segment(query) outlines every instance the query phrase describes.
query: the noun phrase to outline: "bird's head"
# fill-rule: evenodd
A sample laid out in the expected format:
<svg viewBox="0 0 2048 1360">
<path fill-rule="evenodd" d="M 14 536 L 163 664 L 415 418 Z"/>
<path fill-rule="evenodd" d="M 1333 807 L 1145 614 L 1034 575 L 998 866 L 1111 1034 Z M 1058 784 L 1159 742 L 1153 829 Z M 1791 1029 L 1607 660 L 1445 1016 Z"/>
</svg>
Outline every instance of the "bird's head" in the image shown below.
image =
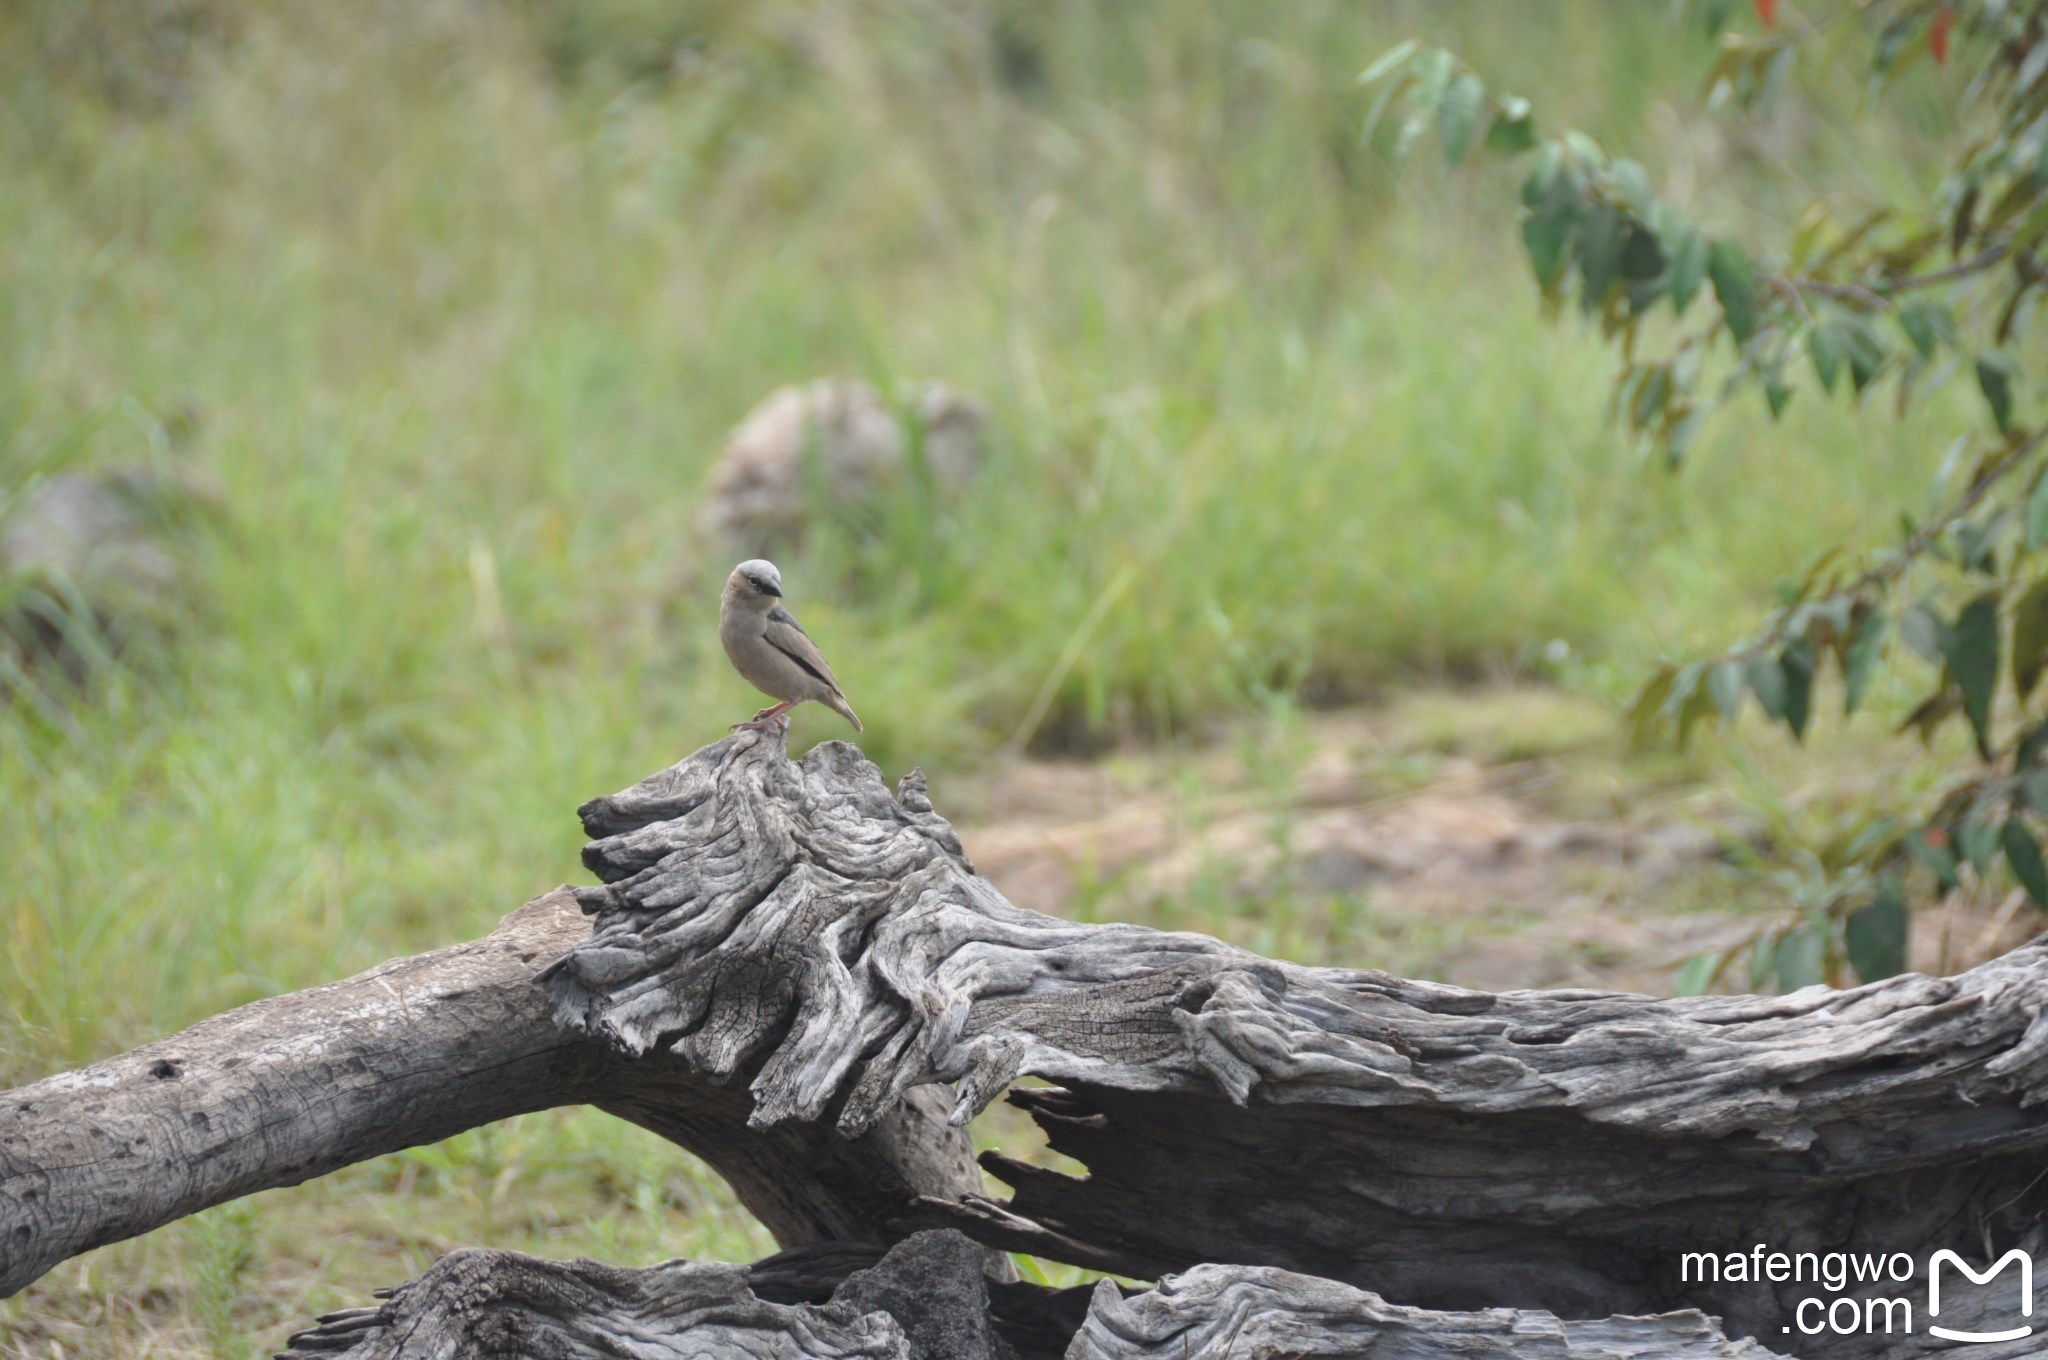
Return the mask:
<svg viewBox="0 0 2048 1360">
<path fill-rule="evenodd" d="M 738 599 L 764 600 L 782 597 L 782 592 L 779 569 L 772 563 L 764 559 L 752 559 L 739 564 L 727 580 L 727 594 Z"/>
</svg>

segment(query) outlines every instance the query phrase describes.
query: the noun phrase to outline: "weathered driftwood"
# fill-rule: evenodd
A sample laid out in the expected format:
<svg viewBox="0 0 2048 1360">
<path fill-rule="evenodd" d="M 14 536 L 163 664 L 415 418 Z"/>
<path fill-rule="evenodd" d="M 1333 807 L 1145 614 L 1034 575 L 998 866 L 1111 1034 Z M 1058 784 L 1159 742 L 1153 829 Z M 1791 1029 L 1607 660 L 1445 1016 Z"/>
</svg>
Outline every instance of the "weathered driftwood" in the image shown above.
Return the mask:
<svg viewBox="0 0 2048 1360">
<path fill-rule="evenodd" d="M 901 1233 L 890 1227 L 916 1195 L 956 1195 L 980 1188 L 969 1144 L 930 1095 L 900 1104 L 862 1140 L 792 1123 L 750 1130 L 751 1101 L 744 1088 L 716 1086 L 677 1061 L 630 1062 L 555 1027 L 535 972 L 587 934 L 588 922 L 561 889 L 515 912 L 483 940 L 388 963 L 348 980 L 247 1005 L 130 1053 L 0 1094 L 0 1296 L 19 1290 L 65 1258 L 256 1190 L 297 1183 L 349 1164 L 522 1112 L 577 1102 L 599 1105 L 692 1149 L 719 1169 L 750 1209 L 787 1245 L 828 1239 L 887 1244 Z"/>
<path fill-rule="evenodd" d="M 902 1360 L 906 1353 L 904 1332 L 886 1312 L 858 1313 L 846 1305 L 783 1305 L 762 1301 L 748 1289 L 746 1266 L 675 1261 L 643 1269 L 625 1269 L 587 1260 L 564 1263 L 514 1253 L 471 1248 L 446 1255 L 421 1277 L 387 1292 L 384 1305 L 329 1314 L 314 1328 L 293 1336 L 283 1356 L 296 1360 L 342 1355 L 357 1360 L 455 1360 L 459 1357 L 548 1357 L 552 1360 L 602 1360 L 624 1354 L 647 1360 L 694 1360 L 709 1355 L 784 1360 Z"/>
<path fill-rule="evenodd" d="M 445 1360 L 475 1356 L 547 1357 L 551 1360 L 672 1360 L 730 1356 L 774 1360 L 996 1360 L 1001 1353 L 990 1321 L 985 1252 L 958 1233 L 925 1232 L 852 1268 L 858 1253 L 774 1257 L 753 1267 L 676 1260 L 636 1271 L 585 1260 L 563 1263 L 507 1252 L 470 1249 L 449 1254 L 416 1281 L 384 1292 L 384 1305 L 329 1314 L 315 1327 L 292 1337 L 282 1360 L 344 1355 L 352 1360 Z M 792 1273 L 800 1280 L 801 1299 L 779 1303 L 763 1296 L 791 1286 Z"/>
<path fill-rule="evenodd" d="M 1698 1312 L 1571 1323 L 1528 1310 L 1449 1313 L 1397 1307 L 1350 1286 L 1267 1268 L 1204 1266 L 1130 1297 L 1106 1280 L 1090 1291 L 1056 1291 L 987 1281 L 979 1248 L 958 1233 L 926 1231 L 832 1284 L 831 1270 L 851 1264 L 847 1256 L 810 1257 L 794 1268 L 806 1283 L 798 1299 L 769 1299 L 790 1264 L 783 1256 L 747 1267 L 673 1261 L 640 1270 L 471 1249 L 450 1254 L 418 1280 L 384 1293 L 385 1304 L 331 1314 L 292 1339 L 282 1360 L 440 1360 L 472 1356 L 542 1356 L 573 1360 L 630 1355 L 647 1360 L 726 1355 L 813 1360 L 989 1360 L 1013 1354 L 1026 1360 L 1222 1360 L 1226 1357 L 1380 1356 L 1427 1360 L 1767 1360 L 1774 1353 L 1751 1342 L 1730 1342 Z M 991 1289 L 1036 1295 L 1040 1326 L 991 1323 Z M 1082 1308 L 1058 1326 L 1043 1317 L 1062 1295 L 1077 1295 Z"/>
<path fill-rule="evenodd" d="M 823 1121 L 858 1137 L 907 1090 L 949 1082 L 962 1121 L 1024 1074 L 1058 1084 L 1011 1094 L 1090 1175 L 1084 1181 L 991 1154 L 983 1162 L 1015 1189 L 1010 1202 L 929 1200 L 929 1214 L 993 1244 L 1145 1278 L 1211 1261 L 1278 1266 L 1366 1287 L 1403 1304 L 1456 1310 L 1507 1305 L 1585 1318 L 1695 1306 L 1729 1316 L 1732 1332 L 1772 1338 L 1811 1286 L 1681 1280 L 1681 1253 L 1747 1251 L 1760 1240 L 1787 1251 L 2000 1251 L 2041 1217 L 2040 1151 L 2048 1141 L 2048 949 L 2034 944 L 1954 979 L 1903 977 L 1843 993 L 1815 987 L 1790 996 L 1662 1000 L 1584 991 L 1483 994 L 1365 972 L 1274 963 L 1198 935 L 1072 923 L 1016 908 L 978 877 L 914 774 L 893 798 L 854 747 L 829 742 L 793 765 L 772 736 L 742 733 L 583 811 L 599 887 L 576 890 L 598 926 L 547 975 L 561 1022 L 630 1055 L 668 1053 L 715 1077 L 751 1073 L 756 1128 Z"/>
<path fill-rule="evenodd" d="M 1065 922 L 1015 908 L 978 877 L 915 774 L 892 796 L 854 748 L 828 743 L 794 765 L 773 735 L 744 733 L 584 811 L 595 889 L 544 896 L 484 940 L 229 1013 L 119 1059 L 0 1095 L 0 1289 L 18 1288 L 64 1257 L 232 1197 L 547 1104 L 591 1102 L 667 1135 L 709 1159 L 786 1245 L 812 1244 L 745 1269 L 671 1263 L 640 1271 L 459 1253 L 376 1308 L 335 1315 L 297 1339 L 295 1355 L 970 1355 L 1006 1344 L 1022 1355 L 1728 1356 L 1750 1354 L 1686 1308 L 1728 1315 L 1729 1333 L 1814 1360 L 1909 1360 L 1928 1336 L 1794 1336 L 1784 1325 L 1812 1285 L 1680 1279 L 1682 1253 L 1875 1251 L 1990 1259 L 2040 1227 L 2048 1124 L 2048 950 L 2036 944 L 1955 979 L 1903 978 L 1849 992 L 1669 1001 L 1587 992 L 1481 994 L 1363 972 L 1275 963 L 1197 935 Z M 1055 1083 L 1010 1093 L 1089 1176 L 1085 1180 L 988 1154 L 1013 1199 L 983 1199 L 959 1125 L 1022 1075 Z M 917 1221 L 959 1227 L 978 1241 L 1149 1279 L 1186 1272 L 1142 1296 L 1056 1294 L 981 1278 L 988 1259 L 940 1233 L 878 1255 Z M 1988 1295 L 1949 1300 L 1944 1322 L 1998 1314 Z M 2009 1346 L 1973 1347 L 1973 1360 L 2032 1354 Z"/>
<path fill-rule="evenodd" d="M 1714 1322 L 1697 1311 L 1567 1322 L 1549 1313 L 1501 1308 L 1472 1312 L 1442 1312 L 1390 1305 L 1376 1295 L 1337 1282 L 1270 1268 L 1206 1265 L 1163 1280 L 1157 1289 L 1126 1297 L 1106 1280 L 1099 1285 L 1087 1317 L 1066 1354 L 1067 1360 L 1181 1360 L 1185 1357 L 1442 1357 L 1460 1360 L 1768 1360 L 1776 1353 L 1752 1341 L 1728 1341 Z"/>
</svg>

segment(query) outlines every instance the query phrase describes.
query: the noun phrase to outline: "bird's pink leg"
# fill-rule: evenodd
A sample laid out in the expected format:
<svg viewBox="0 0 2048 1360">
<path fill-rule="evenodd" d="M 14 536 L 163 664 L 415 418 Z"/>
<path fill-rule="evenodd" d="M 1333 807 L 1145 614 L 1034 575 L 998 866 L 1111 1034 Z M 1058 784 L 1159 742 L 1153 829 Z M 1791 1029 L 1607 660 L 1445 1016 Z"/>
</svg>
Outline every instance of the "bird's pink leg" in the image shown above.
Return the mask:
<svg viewBox="0 0 2048 1360">
<path fill-rule="evenodd" d="M 778 705 L 758 711 L 752 720 L 731 725 L 731 731 L 745 730 L 766 731 L 779 726 L 786 727 L 789 720 L 784 716 L 796 701 L 784 701 Z"/>
</svg>

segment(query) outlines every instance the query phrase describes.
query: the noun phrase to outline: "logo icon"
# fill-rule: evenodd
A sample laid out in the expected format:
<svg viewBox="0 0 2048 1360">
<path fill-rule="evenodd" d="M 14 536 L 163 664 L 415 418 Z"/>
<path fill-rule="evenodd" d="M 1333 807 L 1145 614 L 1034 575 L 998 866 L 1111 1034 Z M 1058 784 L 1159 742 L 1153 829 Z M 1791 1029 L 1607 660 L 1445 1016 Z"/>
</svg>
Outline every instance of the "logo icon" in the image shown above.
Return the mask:
<svg viewBox="0 0 2048 1360">
<path fill-rule="evenodd" d="M 1945 1249 L 1936 1252 L 1930 1260 L 1928 1310 L 1930 1318 L 1940 1313 L 1941 1269 L 1945 1262 L 1959 1270 L 1972 1282 L 1979 1285 L 1988 1284 L 2010 1264 L 2017 1262 L 2020 1268 L 2022 1314 L 2031 1318 L 2033 1309 L 2032 1259 L 2024 1249 L 2015 1248 L 1980 1273 L 1953 1251 Z M 1999 1332 L 1976 1332 L 1957 1330 L 1930 1324 L 1928 1330 L 1933 1335 L 1948 1340 L 1963 1342 L 1996 1342 L 2020 1339 L 2032 1334 L 2032 1325 L 2024 1325 Z"/>
</svg>

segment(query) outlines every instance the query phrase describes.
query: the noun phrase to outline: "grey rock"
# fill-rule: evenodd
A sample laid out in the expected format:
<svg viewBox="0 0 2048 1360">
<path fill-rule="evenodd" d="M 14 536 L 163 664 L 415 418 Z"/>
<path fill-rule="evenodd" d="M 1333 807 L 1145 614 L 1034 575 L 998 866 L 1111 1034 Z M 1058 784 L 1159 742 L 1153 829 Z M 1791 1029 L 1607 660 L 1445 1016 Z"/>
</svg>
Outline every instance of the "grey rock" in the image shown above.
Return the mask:
<svg viewBox="0 0 2048 1360">
<path fill-rule="evenodd" d="M 73 670 L 84 658 L 82 628 L 87 628 L 111 651 L 139 627 L 167 622 L 190 593 L 193 574 L 180 550 L 180 537 L 197 519 L 219 515 L 219 494 L 193 473 L 136 465 L 89 471 L 69 471 L 33 481 L 10 498 L 0 499 L 0 639 L 23 661 L 55 660 Z"/>
<path fill-rule="evenodd" d="M 981 466 L 987 413 L 980 401 L 943 383 L 930 382 L 909 386 L 893 404 L 867 383 L 826 378 L 805 385 L 780 388 L 756 406 L 732 433 L 709 475 L 697 526 L 700 541 L 726 557 L 775 556 L 801 545 L 814 510 L 850 514 L 907 481 L 910 442 L 899 412 L 913 416 L 933 489 L 949 498 L 965 490 Z"/>
</svg>

